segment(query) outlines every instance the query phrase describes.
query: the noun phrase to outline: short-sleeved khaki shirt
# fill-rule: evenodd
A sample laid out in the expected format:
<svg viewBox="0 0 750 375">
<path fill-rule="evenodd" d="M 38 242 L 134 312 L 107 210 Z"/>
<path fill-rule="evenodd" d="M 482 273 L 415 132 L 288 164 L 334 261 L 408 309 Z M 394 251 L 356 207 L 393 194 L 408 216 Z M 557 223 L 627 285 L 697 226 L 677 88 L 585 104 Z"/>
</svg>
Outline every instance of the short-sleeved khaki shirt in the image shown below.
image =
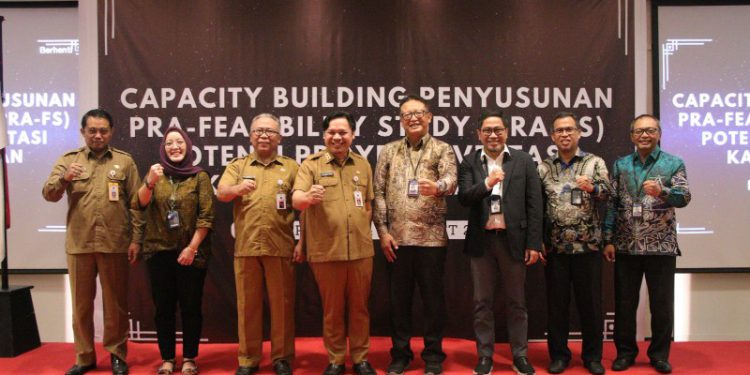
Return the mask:
<svg viewBox="0 0 750 375">
<path fill-rule="evenodd" d="M 139 211 L 130 209 L 130 203 L 141 183 L 135 163 L 129 153 L 110 147 L 98 160 L 88 147 L 82 147 L 65 154 L 58 159 L 43 188 L 42 194 L 46 201 L 58 202 L 66 192 L 69 208 L 67 218 L 67 227 L 65 247 L 68 254 L 79 254 L 99 252 L 104 253 L 126 253 L 130 242 L 142 242 L 141 215 Z M 72 162 L 81 163 L 85 168 L 85 172 L 69 183 L 65 183 L 61 178 Z"/>
<path fill-rule="evenodd" d="M 313 184 L 322 185 L 325 189 L 323 201 L 316 205 L 312 205 L 305 210 L 305 245 L 308 262 L 316 262 L 355 260 L 374 256 L 371 225 L 372 215 L 371 201 L 374 197 L 372 181 L 372 169 L 367 159 L 351 151 L 343 166 L 338 165 L 333 155 L 324 150 L 310 156 L 303 162 L 297 175 L 293 190 L 308 191 Z M 363 200 L 362 205 L 358 207 L 355 201 L 355 191 L 359 191 Z"/>
<path fill-rule="evenodd" d="M 234 159 L 227 166 L 220 180 L 219 185 L 233 186 L 238 184 L 245 178 L 254 178 L 256 185 L 256 190 L 249 194 L 235 198 L 233 212 L 236 237 L 235 246 L 235 256 L 271 256 L 292 257 L 294 245 L 293 225 L 294 221 L 294 210 L 292 206 L 291 194 L 298 168 L 295 160 L 278 154 L 273 161 L 266 165 L 257 160 L 257 155 L 253 153 L 243 158 Z M 278 193 L 283 193 L 286 200 L 286 209 L 277 209 L 277 197 Z"/>
</svg>

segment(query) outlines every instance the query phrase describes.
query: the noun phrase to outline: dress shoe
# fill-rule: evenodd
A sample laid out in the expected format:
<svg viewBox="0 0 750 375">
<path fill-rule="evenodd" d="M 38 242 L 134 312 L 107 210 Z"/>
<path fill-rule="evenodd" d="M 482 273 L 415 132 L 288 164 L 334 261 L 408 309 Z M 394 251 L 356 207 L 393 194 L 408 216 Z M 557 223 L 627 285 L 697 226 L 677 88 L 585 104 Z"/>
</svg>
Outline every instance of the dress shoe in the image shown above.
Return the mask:
<svg viewBox="0 0 750 375">
<path fill-rule="evenodd" d="M 274 371 L 276 375 L 292 375 L 292 370 L 290 365 L 288 361 L 283 359 L 281 359 L 274 362 L 273 367 Z"/>
<path fill-rule="evenodd" d="M 388 367 L 386 371 L 386 375 L 403 375 L 408 368 L 410 364 L 410 360 L 393 360 Z"/>
<path fill-rule="evenodd" d="M 657 372 L 665 374 L 668 374 L 672 372 L 672 367 L 668 361 L 664 360 L 658 360 L 654 361 L 651 361 L 651 365 Z"/>
<path fill-rule="evenodd" d="M 591 374 L 598 375 L 605 374 L 605 369 L 601 363 L 600 361 L 590 361 L 588 362 L 584 362 L 584 366 Z"/>
<path fill-rule="evenodd" d="M 622 357 L 617 357 L 613 363 L 612 368 L 613 371 L 622 371 L 626 370 L 631 366 L 634 364 L 634 359 L 630 358 Z"/>
<path fill-rule="evenodd" d="M 345 370 L 345 365 L 343 364 L 338 365 L 336 364 L 329 363 L 329 364 L 325 369 L 323 373 L 323 375 L 340 375 L 344 374 Z"/>
<path fill-rule="evenodd" d="M 561 359 L 554 359 L 550 364 L 548 368 L 548 372 L 552 374 L 559 374 L 565 371 L 566 369 L 569 365 L 569 361 Z"/>
<path fill-rule="evenodd" d="M 535 374 L 535 370 L 526 357 L 515 357 L 513 360 L 513 369 L 520 375 L 530 375 Z"/>
<path fill-rule="evenodd" d="M 234 375 L 252 375 L 258 371 L 259 370 L 259 366 L 251 366 L 253 367 L 247 366 L 239 366 L 236 371 Z"/>
<path fill-rule="evenodd" d="M 487 375 L 491 373 L 493 369 L 493 361 L 491 357 L 486 357 L 482 356 L 484 357 L 480 357 L 473 371 L 473 375 Z"/>
<path fill-rule="evenodd" d="M 358 375 L 376 375 L 376 373 L 368 361 L 365 360 L 354 365 L 353 368 L 353 372 Z"/>
<path fill-rule="evenodd" d="M 111 363 L 112 371 L 113 375 L 127 375 L 129 372 L 129 370 L 126 362 L 113 354 L 111 354 Z"/>
<path fill-rule="evenodd" d="M 441 375 L 443 374 L 443 370 L 442 363 L 438 362 L 427 362 L 425 365 L 424 371 L 424 375 Z"/>
<path fill-rule="evenodd" d="M 80 365 L 76 364 L 74 365 L 69 369 L 65 372 L 65 375 L 82 375 L 89 371 L 96 369 L 96 363 L 92 363 L 94 364 L 84 365 Z"/>
</svg>

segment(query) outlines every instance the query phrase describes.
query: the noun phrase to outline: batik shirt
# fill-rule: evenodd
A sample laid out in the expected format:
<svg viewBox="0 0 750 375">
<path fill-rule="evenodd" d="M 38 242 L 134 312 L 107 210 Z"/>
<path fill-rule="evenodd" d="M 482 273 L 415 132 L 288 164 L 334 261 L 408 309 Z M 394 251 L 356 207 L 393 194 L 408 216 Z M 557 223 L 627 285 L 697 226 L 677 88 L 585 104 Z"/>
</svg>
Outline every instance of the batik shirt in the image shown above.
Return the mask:
<svg viewBox="0 0 750 375">
<path fill-rule="evenodd" d="M 604 160 L 597 156 L 583 152 L 579 149 L 575 156 L 566 164 L 557 154 L 554 158 L 549 158 L 539 165 L 538 170 L 542 183 L 545 202 L 544 231 L 544 238 L 547 251 L 564 254 L 575 254 L 601 250 L 602 237 L 599 217 L 596 202 L 606 200 L 610 189 L 607 169 Z M 591 193 L 582 190 L 582 205 L 572 205 L 571 192 L 577 187 L 576 176 L 586 176 L 592 179 L 595 190 Z"/>
<path fill-rule="evenodd" d="M 612 187 L 604 225 L 604 240 L 606 244 L 613 244 L 617 252 L 635 255 L 664 255 L 675 256 L 680 255 L 677 239 L 675 208 L 685 207 L 691 199 L 684 163 L 680 158 L 662 151 L 657 146 L 642 163 L 637 152 L 619 159 L 614 164 L 612 179 Z M 644 193 L 642 185 L 645 180 L 659 181 L 662 185 L 662 192 L 657 198 Z M 642 218 L 633 217 L 633 204 L 641 204 Z"/>
</svg>

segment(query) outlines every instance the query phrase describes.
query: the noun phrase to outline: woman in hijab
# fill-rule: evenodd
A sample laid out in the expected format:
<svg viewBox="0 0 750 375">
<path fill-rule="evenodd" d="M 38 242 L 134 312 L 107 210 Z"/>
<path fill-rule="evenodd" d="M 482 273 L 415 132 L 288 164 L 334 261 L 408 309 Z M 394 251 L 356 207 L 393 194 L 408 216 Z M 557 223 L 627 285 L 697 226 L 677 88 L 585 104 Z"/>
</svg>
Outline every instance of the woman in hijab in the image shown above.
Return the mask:
<svg viewBox="0 0 750 375">
<path fill-rule="evenodd" d="M 176 306 L 180 305 L 183 336 L 183 351 L 182 374 L 195 375 L 199 373 L 195 362 L 202 328 L 202 298 L 207 262 L 211 247 L 208 236 L 214 219 L 213 206 L 213 190 L 209 175 L 199 167 L 193 165 L 192 142 L 186 133 L 178 127 L 170 127 L 164 135 L 159 152 L 160 162 L 151 166 L 144 180 L 145 184 L 140 188 L 132 203 L 132 208 L 143 210 L 145 220 L 143 251 L 147 264 L 155 310 L 155 322 L 160 353 L 163 361 L 157 373 L 163 375 L 170 375 L 175 369 Z"/>
</svg>

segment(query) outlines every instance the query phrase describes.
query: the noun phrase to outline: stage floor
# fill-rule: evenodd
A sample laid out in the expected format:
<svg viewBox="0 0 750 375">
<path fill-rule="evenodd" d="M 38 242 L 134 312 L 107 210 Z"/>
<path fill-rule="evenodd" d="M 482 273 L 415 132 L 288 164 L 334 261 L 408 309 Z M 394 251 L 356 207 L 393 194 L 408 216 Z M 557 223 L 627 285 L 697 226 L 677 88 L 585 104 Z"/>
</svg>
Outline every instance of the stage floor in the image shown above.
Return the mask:
<svg viewBox="0 0 750 375">
<path fill-rule="evenodd" d="M 750 374 L 750 341 L 731 342 L 686 342 L 674 343 L 670 360 L 676 374 Z M 74 349 L 71 343 L 44 343 L 41 347 L 14 358 L 0 358 L 0 374 L 61 374 L 74 363 Z M 202 374 L 233 374 L 237 365 L 236 358 L 237 344 L 214 344 L 206 343 L 201 345 L 198 363 Z M 326 352 L 320 338 L 297 338 L 297 354 L 294 363 L 295 374 L 300 375 L 312 374 L 319 375 L 327 364 Z M 470 374 L 476 361 L 474 341 L 455 339 L 445 339 L 444 348 L 448 357 L 444 365 L 445 375 Z M 155 374 L 160 361 L 156 343 L 130 343 L 128 361 L 132 375 Z M 371 339 L 370 361 L 379 374 L 383 373 L 389 362 L 390 338 L 375 337 Z M 529 345 L 529 358 L 539 374 L 547 374 L 546 368 L 549 362 L 545 342 L 536 342 Z M 507 344 L 498 344 L 496 348 L 494 373 L 512 373 L 509 348 Z M 631 375 L 656 373 L 648 364 L 646 353 L 647 343 L 640 343 L 641 350 L 636 365 L 625 373 Z M 565 374 L 587 374 L 580 361 L 580 342 L 571 342 L 574 358 Z M 109 355 L 97 344 L 98 369 L 88 374 L 110 374 Z M 609 374 L 615 374 L 610 369 L 615 353 L 613 342 L 606 342 L 603 362 Z M 269 342 L 264 342 L 264 357 L 259 374 L 274 374 L 268 356 Z M 423 366 L 421 359 L 416 359 L 406 374 L 417 375 L 422 374 Z M 418 354 L 422 347 L 421 340 L 414 339 L 413 348 Z M 351 373 L 351 363 L 347 363 L 347 374 Z"/>
</svg>

